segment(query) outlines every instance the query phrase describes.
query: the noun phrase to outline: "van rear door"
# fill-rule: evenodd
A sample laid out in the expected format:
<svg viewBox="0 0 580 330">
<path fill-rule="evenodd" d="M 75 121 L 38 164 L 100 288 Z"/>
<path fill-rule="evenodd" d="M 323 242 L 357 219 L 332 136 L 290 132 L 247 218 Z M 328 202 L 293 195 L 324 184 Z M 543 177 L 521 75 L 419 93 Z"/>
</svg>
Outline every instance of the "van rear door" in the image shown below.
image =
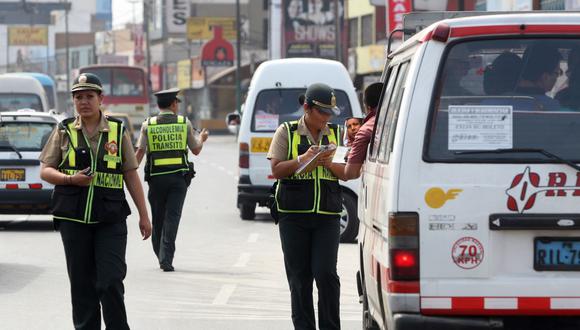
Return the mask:
<svg viewBox="0 0 580 330">
<path fill-rule="evenodd" d="M 401 195 L 400 209 L 411 210 L 413 202 L 420 218 L 420 282 L 421 310 L 422 314 L 493 315 L 563 315 L 580 313 L 580 209 L 580 172 L 569 164 L 580 163 L 580 89 L 574 90 L 580 75 L 580 39 L 523 38 L 515 36 L 498 39 L 472 40 L 450 44 L 444 54 L 431 106 L 423 150 L 405 150 L 405 159 L 410 173 L 401 176 L 400 188 L 419 187 Z"/>
</svg>

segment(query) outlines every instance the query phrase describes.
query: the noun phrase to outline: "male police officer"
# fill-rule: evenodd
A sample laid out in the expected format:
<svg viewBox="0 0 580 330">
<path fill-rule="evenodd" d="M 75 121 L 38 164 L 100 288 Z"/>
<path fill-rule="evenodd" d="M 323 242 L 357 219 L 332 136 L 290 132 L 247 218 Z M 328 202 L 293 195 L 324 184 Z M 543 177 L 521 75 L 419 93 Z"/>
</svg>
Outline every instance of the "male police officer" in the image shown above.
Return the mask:
<svg viewBox="0 0 580 330">
<path fill-rule="evenodd" d="M 204 128 L 196 137 L 190 121 L 183 116 L 177 115 L 180 101 L 178 97 L 180 89 L 174 88 L 155 93 L 160 111 L 159 115 L 149 118 L 143 123 L 139 140 L 137 146 L 136 156 L 139 164 L 146 153 L 147 161 L 145 171 L 149 187 L 148 197 L 151 207 L 153 228 L 152 239 L 153 249 L 158 259 L 160 267 L 163 271 L 174 271 L 173 262 L 175 247 L 175 242 L 183 205 L 187 190 L 188 182 L 193 174 L 193 167 L 190 168 L 188 160 L 188 146 L 195 156 L 201 152 L 203 144 L 208 139 L 208 132 Z"/>
</svg>

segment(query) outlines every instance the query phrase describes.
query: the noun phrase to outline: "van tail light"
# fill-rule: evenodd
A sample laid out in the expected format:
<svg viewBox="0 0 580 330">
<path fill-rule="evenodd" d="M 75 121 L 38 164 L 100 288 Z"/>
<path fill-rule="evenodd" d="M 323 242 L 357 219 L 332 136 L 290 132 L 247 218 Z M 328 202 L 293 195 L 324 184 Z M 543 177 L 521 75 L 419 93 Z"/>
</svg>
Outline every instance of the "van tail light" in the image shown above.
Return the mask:
<svg viewBox="0 0 580 330">
<path fill-rule="evenodd" d="M 239 146 L 239 168 L 243 168 L 245 169 L 249 168 L 249 147 L 248 143 L 240 143 Z"/>
<path fill-rule="evenodd" d="M 390 274 L 389 278 L 394 281 L 415 281 L 419 280 L 419 218 L 418 213 L 408 212 L 389 213 L 389 238 Z"/>
<path fill-rule="evenodd" d="M 431 37 L 432 39 L 433 40 L 441 42 L 446 43 L 449 38 L 451 30 L 450 26 L 448 24 L 444 23 L 440 23 L 434 30 Z"/>
<path fill-rule="evenodd" d="M 29 184 L 29 188 L 32 189 L 42 189 L 42 184 L 40 183 L 35 183 L 33 184 Z"/>
<path fill-rule="evenodd" d="M 19 188 L 18 184 L 6 184 L 6 189 L 17 189 Z"/>
</svg>

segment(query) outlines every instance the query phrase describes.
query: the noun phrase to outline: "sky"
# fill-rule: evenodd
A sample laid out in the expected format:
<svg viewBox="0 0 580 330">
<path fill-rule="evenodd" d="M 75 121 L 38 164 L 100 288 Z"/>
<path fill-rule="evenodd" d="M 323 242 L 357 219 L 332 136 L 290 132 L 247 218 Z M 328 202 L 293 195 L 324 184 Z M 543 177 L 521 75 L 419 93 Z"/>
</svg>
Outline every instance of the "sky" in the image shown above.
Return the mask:
<svg viewBox="0 0 580 330">
<path fill-rule="evenodd" d="M 132 23 L 134 18 L 137 23 L 142 22 L 142 6 L 143 0 L 112 0 L 113 22 L 113 29 L 121 28 L 127 23 Z"/>
</svg>

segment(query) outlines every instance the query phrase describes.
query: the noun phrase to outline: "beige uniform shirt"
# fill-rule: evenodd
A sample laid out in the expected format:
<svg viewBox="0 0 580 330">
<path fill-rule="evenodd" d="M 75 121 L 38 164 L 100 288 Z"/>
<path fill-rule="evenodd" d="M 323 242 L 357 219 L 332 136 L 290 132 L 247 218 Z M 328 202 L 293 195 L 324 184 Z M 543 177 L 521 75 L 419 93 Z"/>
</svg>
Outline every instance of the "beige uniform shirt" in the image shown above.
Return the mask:
<svg viewBox="0 0 580 330">
<path fill-rule="evenodd" d="M 193 126 L 190 121 L 186 117 L 187 131 L 187 144 L 190 150 L 197 148 L 201 145 L 199 134 L 194 134 Z M 145 120 L 142 125 L 140 132 L 140 136 L 136 145 L 140 149 L 147 151 L 148 139 L 147 134 L 148 120 Z M 159 114 L 160 115 L 174 114 L 168 110 L 161 110 Z"/>
<path fill-rule="evenodd" d="M 70 146 L 69 140 L 68 136 L 64 130 L 60 130 L 57 125 L 53 131 L 41 153 L 39 158 L 41 162 L 50 167 L 57 168 L 60 164 L 66 155 Z M 75 129 L 80 130 L 89 142 L 91 150 L 94 156 L 97 150 L 99 138 L 101 132 L 109 132 L 108 121 L 105 116 L 101 112 L 100 120 L 93 134 L 89 135 L 83 126 L 79 116 L 77 116 L 74 122 Z M 138 166 L 131 140 L 126 130 L 121 144 L 122 168 L 123 172 L 137 169 Z"/>
<path fill-rule="evenodd" d="M 281 124 L 277 129 L 271 142 L 268 154 L 267 155 L 267 159 L 275 159 L 283 161 L 287 160 L 288 152 L 288 132 L 284 124 Z M 306 126 L 304 120 L 304 115 L 298 121 L 297 131 L 299 135 L 306 135 L 311 144 L 318 144 L 324 135 L 330 135 L 330 130 L 328 126 L 324 127 L 319 136 L 315 138 L 310 132 L 310 131 Z"/>
</svg>

